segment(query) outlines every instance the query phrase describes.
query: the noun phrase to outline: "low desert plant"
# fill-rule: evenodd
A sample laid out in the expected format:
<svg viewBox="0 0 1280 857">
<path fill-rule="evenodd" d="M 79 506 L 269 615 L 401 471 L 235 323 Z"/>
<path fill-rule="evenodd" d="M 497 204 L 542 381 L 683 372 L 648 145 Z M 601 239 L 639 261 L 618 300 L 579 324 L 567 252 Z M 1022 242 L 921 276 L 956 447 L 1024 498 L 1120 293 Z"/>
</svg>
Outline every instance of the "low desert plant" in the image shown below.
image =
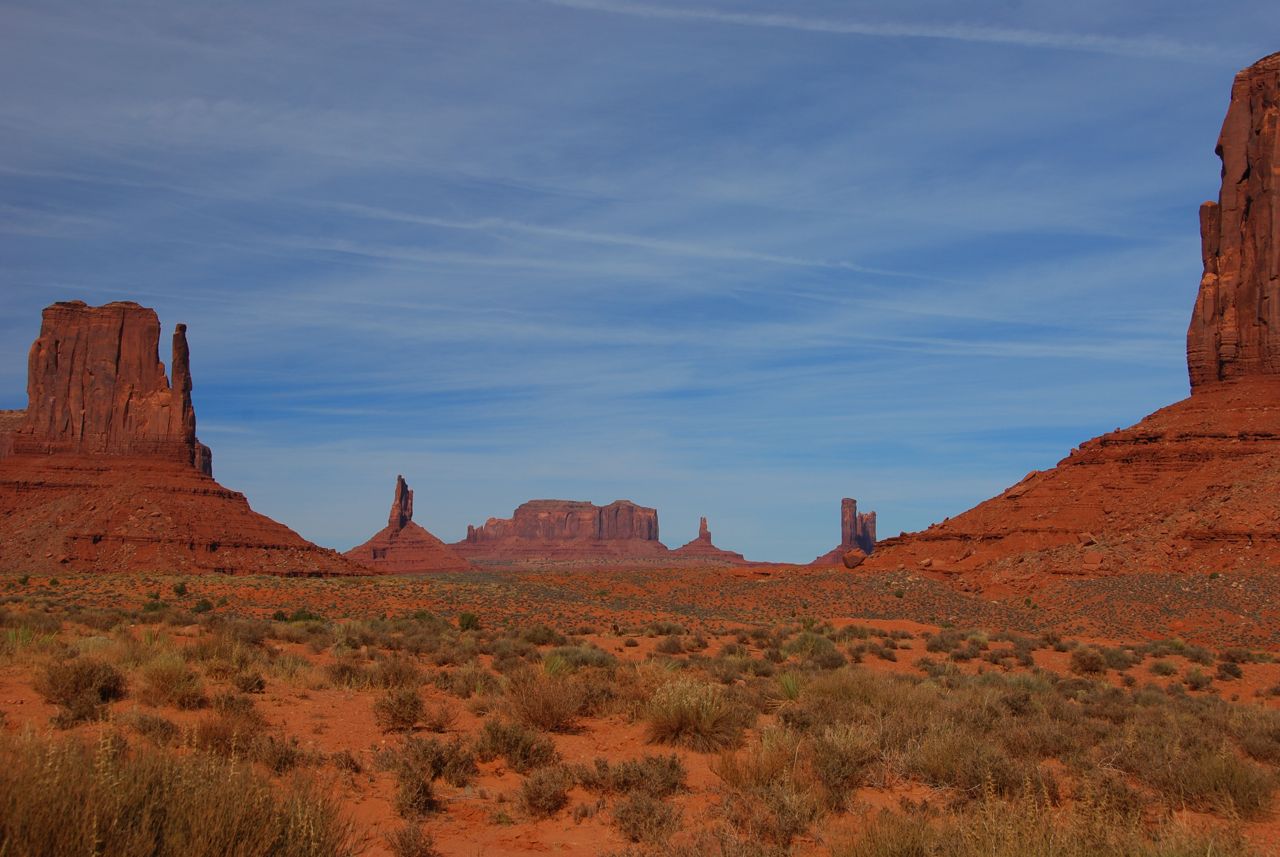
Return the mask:
<svg viewBox="0 0 1280 857">
<path fill-rule="evenodd" d="M 394 687 L 389 689 L 373 703 L 374 720 L 382 732 L 411 731 L 413 727 L 424 715 L 425 707 L 422 698 L 416 689 L 405 687 Z"/>
<path fill-rule="evenodd" d="M 96 748 L 80 742 L 6 738 L 0 741 L 0 853 L 19 855 L 144 854 L 153 857 L 216 857 L 233 853 L 242 857 L 348 857 L 354 853 L 352 832 L 333 799 L 300 780 L 281 793 L 272 783 L 243 764 L 206 755 L 179 755 L 155 749 L 121 750 L 117 744 L 103 739 Z"/>
<path fill-rule="evenodd" d="M 207 704 L 202 682 L 195 672 L 191 670 L 181 658 L 174 654 L 166 654 L 158 657 L 145 665 L 142 669 L 143 686 L 139 695 L 142 701 L 153 706 L 171 705 L 186 710 L 200 708 Z"/>
<path fill-rule="evenodd" d="M 569 788 L 573 785 L 574 779 L 567 770 L 559 766 L 548 766 L 533 771 L 523 780 L 520 790 L 520 802 L 525 811 L 536 817 L 545 817 L 553 815 L 567 805 Z"/>
<path fill-rule="evenodd" d="M 385 836 L 387 846 L 393 857 L 440 857 L 440 853 L 434 846 L 434 838 L 418 825 L 410 823 L 394 830 Z"/>
<path fill-rule="evenodd" d="M 494 720 L 488 720 L 482 725 L 475 747 L 476 756 L 483 762 L 501 756 L 512 769 L 523 773 L 559 762 L 559 756 L 554 744 L 550 739 L 522 725 Z"/>
<path fill-rule="evenodd" d="M 61 710 L 55 718 L 55 724 L 63 727 L 87 720 L 99 719 L 109 702 L 123 698 L 127 685 L 124 675 L 111 664 L 90 657 L 83 656 L 50 662 L 36 675 L 35 688 L 47 702 L 57 705 Z"/>
<path fill-rule="evenodd" d="M 643 711 L 650 742 L 685 746 L 700 752 L 712 752 L 734 746 L 741 741 L 743 730 L 754 718 L 754 712 L 735 700 L 721 687 L 694 680 L 681 679 L 659 686 Z"/>
<path fill-rule="evenodd" d="M 680 826 L 681 813 L 678 808 L 644 792 L 636 792 L 625 797 L 616 804 L 613 811 L 613 822 L 616 829 L 628 840 L 635 843 L 644 842 L 657 844 L 665 842 Z"/>
<path fill-rule="evenodd" d="M 556 675 L 526 669 L 513 674 L 508 680 L 506 694 L 509 711 L 519 721 L 531 727 L 550 732 L 569 732 L 576 728 L 578 713 L 584 701 L 579 685 L 568 675 Z"/>
</svg>

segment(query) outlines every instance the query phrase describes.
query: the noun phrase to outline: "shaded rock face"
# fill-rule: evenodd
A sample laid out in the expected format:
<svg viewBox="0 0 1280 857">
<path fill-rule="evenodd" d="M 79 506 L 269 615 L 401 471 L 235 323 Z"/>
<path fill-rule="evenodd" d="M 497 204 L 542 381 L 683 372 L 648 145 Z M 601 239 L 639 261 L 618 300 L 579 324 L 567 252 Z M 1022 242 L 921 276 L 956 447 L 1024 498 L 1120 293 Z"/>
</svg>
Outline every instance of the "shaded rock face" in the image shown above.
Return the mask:
<svg viewBox="0 0 1280 857">
<path fill-rule="evenodd" d="M 44 311 L 41 330 L 30 351 L 27 410 L 0 412 L 0 566 L 11 571 L 111 571 L 318 574 L 363 573 L 336 552 L 309 543 L 287 527 L 253 511 L 242 494 L 224 488 L 211 478 L 211 454 L 196 438 L 189 353 L 183 324 L 173 334 L 172 384 L 158 356 L 160 325 L 154 311 L 126 301 L 93 308 L 79 301 L 53 304 Z"/>
<path fill-rule="evenodd" d="M 397 476 L 394 497 L 387 526 L 364 543 L 345 552 L 347 558 L 377 572 L 406 574 L 441 571 L 464 570 L 469 567 L 469 562 L 441 540 L 413 521 L 413 492 L 408 486 L 403 476 Z"/>
<path fill-rule="evenodd" d="M 841 501 L 841 543 L 830 551 L 815 559 L 810 565 L 835 566 L 843 564 L 851 568 L 862 563 L 860 559 L 854 566 L 848 565 L 845 561 L 845 555 L 856 549 L 865 557 L 874 551 L 876 544 L 876 512 L 858 513 L 856 499 L 844 497 Z"/>
<path fill-rule="evenodd" d="M 1222 184 L 1218 202 L 1205 202 L 1200 209 L 1203 273 L 1187 336 L 1188 371 L 1193 391 L 1206 384 L 1237 377 L 1280 374 L 1280 194 L 1276 193 L 1280 175 L 1280 53 L 1274 54 L 1240 72 L 1234 80 L 1230 104 L 1216 148 L 1222 162 Z"/>
<path fill-rule="evenodd" d="M 1049 471 L 1031 473 L 998 496 L 926 530 L 885 541 L 863 567 L 882 570 L 903 568 L 951 578 L 963 590 L 1034 592 L 1049 574 L 1103 576 L 1120 573 L 1207 572 L 1280 565 L 1280 451 L 1280 200 L 1276 186 L 1280 155 L 1280 53 L 1237 74 L 1218 149 L 1224 164 L 1219 202 L 1201 206 L 1204 272 L 1189 328 L 1187 353 L 1192 395 L 1143 419 L 1136 425 L 1085 442 Z"/>
<path fill-rule="evenodd" d="M 185 325 L 177 325 L 172 340 L 173 385 L 158 355 L 160 324 L 155 312 L 131 302 L 118 302 L 95 308 L 76 301 L 56 303 L 44 310 L 40 334 L 30 349 L 28 364 L 28 409 L 4 449 L 13 453 L 81 453 L 175 458 L 211 475 L 211 453 L 196 439 L 196 421 L 191 399 L 190 359 Z"/>
<path fill-rule="evenodd" d="M 657 510 L 620 499 L 603 507 L 585 501 L 535 500 L 522 504 L 508 519 L 490 518 L 483 526 L 469 526 L 464 540 L 453 545 L 458 552 L 473 560 L 489 563 L 554 561 L 567 562 L 602 560 L 653 559 L 668 555 L 669 551 L 659 540 Z"/>
<path fill-rule="evenodd" d="M 732 565 L 743 564 L 747 562 L 742 554 L 721 549 L 715 546 L 712 541 L 706 517 L 701 517 L 698 536 L 693 540 L 672 551 L 672 556 L 677 558 L 695 560 L 708 564 L 723 565 Z"/>
</svg>

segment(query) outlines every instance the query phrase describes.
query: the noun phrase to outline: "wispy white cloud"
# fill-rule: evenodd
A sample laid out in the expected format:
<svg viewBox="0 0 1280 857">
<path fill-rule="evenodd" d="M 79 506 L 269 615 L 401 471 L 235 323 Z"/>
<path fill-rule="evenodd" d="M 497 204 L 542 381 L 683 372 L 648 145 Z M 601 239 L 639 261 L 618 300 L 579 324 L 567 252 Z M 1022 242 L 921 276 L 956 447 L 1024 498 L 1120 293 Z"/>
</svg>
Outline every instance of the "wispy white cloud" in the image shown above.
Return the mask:
<svg viewBox="0 0 1280 857">
<path fill-rule="evenodd" d="M 1221 58 L 1225 52 L 1211 45 L 1181 42 L 1158 36 L 1132 37 L 1054 32 L 971 24 L 916 24 L 820 18 L 781 14 L 751 13 L 606 0 L 535 0 L 547 5 L 651 19 L 716 23 L 750 27 L 779 29 L 837 35 L 849 35 L 883 38 L 916 38 L 1089 52 L 1138 58 L 1185 61 L 1203 61 Z"/>
</svg>

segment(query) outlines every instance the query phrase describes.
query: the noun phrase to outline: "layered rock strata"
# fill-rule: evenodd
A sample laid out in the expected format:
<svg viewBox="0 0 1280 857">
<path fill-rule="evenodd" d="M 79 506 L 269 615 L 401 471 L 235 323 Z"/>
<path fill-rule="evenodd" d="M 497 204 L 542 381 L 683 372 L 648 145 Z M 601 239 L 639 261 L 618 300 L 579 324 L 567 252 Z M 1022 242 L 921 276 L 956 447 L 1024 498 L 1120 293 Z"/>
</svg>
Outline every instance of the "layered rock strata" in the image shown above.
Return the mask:
<svg viewBox="0 0 1280 857">
<path fill-rule="evenodd" d="M 0 412 L 0 567 L 7 571 L 107 571 L 338 574 L 363 572 L 339 554 L 307 542 L 289 528 L 251 510 L 243 494 L 221 487 L 211 476 L 211 453 L 196 439 L 189 352 L 183 324 L 173 334 L 172 383 L 158 357 L 160 326 L 155 311 L 127 301 L 93 307 L 78 301 L 53 304 L 44 311 L 40 333 L 32 346 L 28 366 L 28 409 Z"/>
<path fill-rule="evenodd" d="M 395 491 L 387 526 L 364 543 L 346 552 L 345 557 L 381 573 L 399 573 L 403 574 L 442 571 L 463 570 L 469 567 L 469 562 L 447 544 L 413 521 L 413 492 L 408 486 L 403 476 L 397 476 Z"/>
</svg>

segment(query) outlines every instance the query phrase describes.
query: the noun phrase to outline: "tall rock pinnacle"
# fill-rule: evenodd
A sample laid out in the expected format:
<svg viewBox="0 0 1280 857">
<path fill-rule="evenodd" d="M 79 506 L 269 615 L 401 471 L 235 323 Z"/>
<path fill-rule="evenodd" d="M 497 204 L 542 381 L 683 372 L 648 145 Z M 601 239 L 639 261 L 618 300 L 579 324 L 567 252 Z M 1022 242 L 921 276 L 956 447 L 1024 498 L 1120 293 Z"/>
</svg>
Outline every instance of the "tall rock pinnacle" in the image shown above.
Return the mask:
<svg viewBox="0 0 1280 857">
<path fill-rule="evenodd" d="M 1187 336 L 1188 370 L 1193 391 L 1204 385 L 1241 376 L 1280 375 L 1280 187 L 1280 52 L 1264 58 L 1235 75 L 1229 106 L 1216 149 L 1222 161 L 1222 184 L 1218 203 L 1206 202 L 1200 208 L 1203 274 Z"/>
<path fill-rule="evenodd" d="M 402 530 L 412 520 L 413 512 L 413 491 L 409 489 L 403 476 L 398 474 L 395 490 L 394 498 L 388 522 L 389 527 L 395 530 Z"/>
</svg>

